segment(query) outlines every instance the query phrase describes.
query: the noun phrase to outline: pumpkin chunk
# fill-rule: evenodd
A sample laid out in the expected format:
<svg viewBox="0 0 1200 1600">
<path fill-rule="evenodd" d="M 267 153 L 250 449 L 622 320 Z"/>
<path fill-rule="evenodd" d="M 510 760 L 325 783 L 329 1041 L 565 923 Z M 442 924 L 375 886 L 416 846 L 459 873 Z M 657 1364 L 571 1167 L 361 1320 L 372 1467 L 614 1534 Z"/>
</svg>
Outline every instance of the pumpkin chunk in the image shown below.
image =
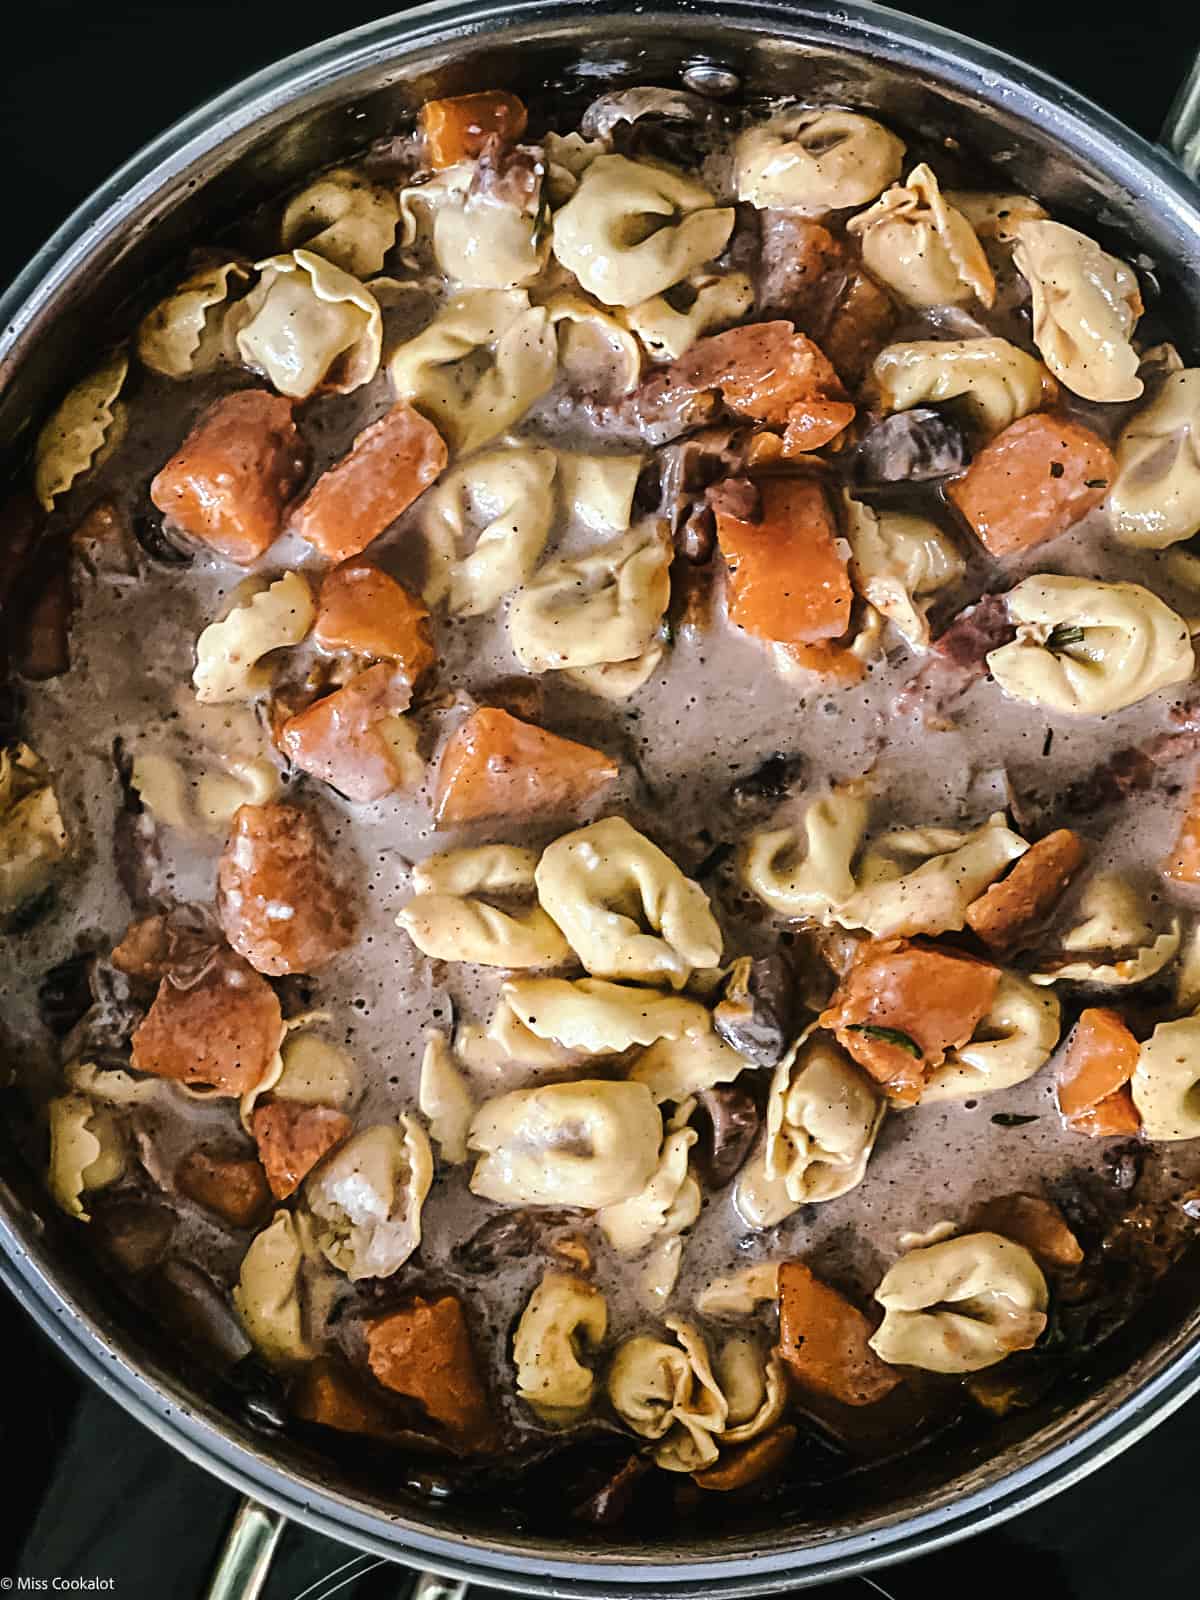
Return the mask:
<svg viewBox="0 0 1200 1600">
<path fill-rule="evenodd" d="M 436 659 L 428 608 L 405 587 L 374 564 L 364 560 L 350 560 L 331 570 L 322 581 L 313 633 L 316 643 L 329 652 L 349 651 L 356 654 L 393 662 L 412 690 Z"/>
<path fill-rule="evenodd" d="M 441 757 L 435 795 L 435 814 L 438 827 L 448 827 L 483 819 L 569 813 L 578 809 L 618 776 L 619 767 L 602 752 L 521 721 L 500 708 L 484 707 L 475 711 L 452 735 Z"/>
<path fill-rule="evenodd" d="M 1059 1108 L 1067 1127 L 1095 1138 L 1136 1134 L 1140 1129 L 1141 1121 L 1128 1086 L 1138 1062 L 1139 1044 L 1116 1010 L 1103 1007 L 1085 1008 L 1071 1034 L 1059 1067 L 1057 1090 Z"/>
<path fill-rule="evenodd" d="M 1019 859 L 1006 877 L 989 887 L 965 912 L 966 922 L 984 943 L 998 951 L 1012 949 L 1035 932 L 1058 900 L 1084 860 L 1085 846 L 1079 836 L 1069 829 L 1059 829 L 1038 841 Z"/>
<path fill-rule="evenodd" d="M 832 1029 L 845 1050 L 877 1080 L 895 1103 L 908 1106 L 917 1103 L 929 1074 L 944 1062 L 947 1052 L 968 1042 L 995 997 L 999 976 L 997 967 L 957 952 L 905 940 L 868 941 L 838 987 L 819 1025 Z"/>
<path fill-rule="evenodd" d="M 231 832 L 218 867 L 218 915 L 229 942 L 259 971 L 270 975 L 315 971 L 352 942 L 356 920 L 347 890 L 335 871 L 328 841 L 316 820 L 297 806 L 276 802 L 263 805 L 242 805 L 234 816 Z"/>
<path fill-rule="evenodd" d="M 718 393 L 726 411 L 785 431 L 784 453 L 790 455 L 814 451 L 838 436 L 855 416 L 855 405 L 849 401 L 833 366 L 814 342 L 785 321 L 744 325 L 698 341 L 659 376 L 651 378 L 641 392 L 640 409 L 647 416 L 688 396 Z"/>
<path fill-rule="evenodd" d="M 728 1492 L 742 1489 L 767 1477 L 783 1466 L 794 1448 L 797 1432 L 794 1426 L 784 1424 L 738 1447 L 723 1451 L 715 1465 L 692 1474 L 692 1479 L 700 1488 L 711 1491 Z"/>
<path fill-rule="evenodd" d="M 482 1380 L 461 1303 L 451 1294 L 432 1301 L 417 1297 L 406 1307 L 366 1323 L 369 1367 L 379 1382 L 389 1389 L 418 1401 L 458 1447 L 481 1452 L 497 1448 L 498 1431 Z"/>
<path fill-rule="evenodd" d="M 1104 499 L 1116 468 L 1112 452 L 1100 437 L 1079 424 L 1040 412 L 1016 420 L 977 454 L 964 476 L 949 484 L 946 491 L 989 553 L 999 558 L 1021 555 L 1065 532 Z"/>
<path fill-rule="evenodd" d="M 175 1180 L 180 1191 L 203 1208 L 212 1212 L 234 1227 L 249 1228 L 265 1213 L 270 1196 L 262 1166 L 254 1157 L 232 1155 L 197 1147 L 185 1156 L 176 1169 Z"/>
<path fill-rule="evenodd" d="M 282 1033 L 282 1014 L 276 993 L 241 956 L 228 951 L 219 953 L 198 980 L 182 988 L 168 975 L 160 981 L 154 1003 L 132 1037 L 131 1065 L 138 1071 L 183 1083 L 205 1085 L 231 1096 L 240 1096 L 262 1080 L 279 1049 Z"/>
<path fill-rule="evenodd" d="M 347 1137 L 352 1127 L 351 1119 L 333 1107 L 307 1104 L 283 1098 L 275 1098 L 255 1108 L 251 1128 L 271 1192 L 277 1199 L 285 1199 L 294 1193 L 309 1172 L 328 1152 Z"/>
<path fill-rule="evenodd" d="M 1079 1265 L 1084 1259 L 1083 1249 L 1057 1206 L 1040 1197 L 1021 1192 L 991 1198 L 973 1207 L 967 1220 L 967 1231 L 996 1232 L 1027 1248 L 1043 1267 L 1052 1270 L 1066 1270 Z"/>
<path fill-rule="evenodd" d="M 355 676 L 349 683 L 284 721 L 278 736 L 279 745 L 297 768 L 330 784 L 354 802 L 369 803 L 390 793 L 405 781 L 405 768 L 396 747 L 387 737 L 386 720 L 408 708 L 411 691 L 403 675 L 388 664 L 380 663 Z"/>
<path fill-rule="evenodd" d="M 1196 779 L 1172 851 L 1163 869 L 1164 875 L 1176 882 L 1187 885 L 1200 884 L 1200 778 Z"/>
<path fill-rule="evenodd" d="M 851 1406 L 868 1406 L 881 1400 L 904 1381 L 902 1373 L 884 1363 L 867 1344 L 873 1329 L 867 1318 L 840 1293 L 816 1277 L 804 1263 L 793 1261 L 782 1263 L 779 1270 L 779 1355 L 788 1367 L 791 1380 L 799 1390 Z"/>
<path fill-rule="evenodd" d="M 360 553 L 379 535 L 437 478 L 447 463 L 445 443 L 431 423 L 403 401 L 357 435 L 349 452 L 323 473 L 289 517 L 289 527 L 331 561 L 340 563 Z"/>
<path fill-rule="evenodd" d="M 174 454 L 151 482 L 151 501 L 173 524 L 235 563 L 247 565 L 261 557 L 282 531 L 284 509 L 307 472 L 309 453 L 295 426 L 292 401 L 260 389 L 249 389 L 224 397 L 205 412 Z"/>
<path fill-rule="evenodd" d="M 439 169 L 479 156 L 488 138 L 497 134 L 506 142 L 516 142 L 524 133 L 528 119 L 525 105 L 515 94 L 505 91 L 484 91 L 460 96 L 432 100 L 425 103 L 420 112 L 419 123 L 430 165 Z"/>
<path fill-rule="evenodd" d="M 792 645 L 816 644 L 846 633 L 853 598 L 846 558 L 838 552 L 836 527 L 823 487 L 808 478 L 763 479 L 758 487 L 762 515 L 754 521 L 744 514 L 750 508 L 737 486 L 751 487 L 745 479 L 728 482 L 710 499 L 716 516 L 718 543 L 729 569 L 728 613 L 732 622 L 760 639 Z"/>
</svg>

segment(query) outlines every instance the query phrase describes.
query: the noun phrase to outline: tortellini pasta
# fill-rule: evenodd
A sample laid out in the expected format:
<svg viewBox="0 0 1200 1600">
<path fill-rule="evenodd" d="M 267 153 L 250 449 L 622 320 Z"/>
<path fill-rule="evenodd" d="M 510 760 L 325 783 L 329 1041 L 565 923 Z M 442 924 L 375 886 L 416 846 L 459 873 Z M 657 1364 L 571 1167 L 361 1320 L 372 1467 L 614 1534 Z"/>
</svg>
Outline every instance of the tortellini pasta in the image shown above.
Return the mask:
<svg viewBox="0 0 1200 1600">
<path fill-rule="evenodd" d="M 624 323 L 578 293 L 560 291 L 545 301 L 545 308 L 556 333 L 559 366 L 571 385 L 589 393 L 623 395 L 636 388 L 641 372 L 641 357 L 637 341 Z"/>
<path fill-rule="evenodd" d="M 591 978 L 576 980 L 544 979 L 515 979 L 504 985 L 504 1003 L 527 1029 L 541 1039 L 551 1039 L 564 1048 L 591 1054 L 619 1053 L 636 1045 L 650 1045 L 661 1039 L 695 1040 L 712 1027 L 709 1012 L 699 1002 L 630 984 L 619 984 Z"/>
<path fill-rule="evenodd" d="M 1018 639 L 988 654 L 988 667 L 999 686 L 1009 696 L 1062 714 L 1094 717 L 1119 710 L 1163 688 L 1189 679 L 1196 668 L 1188 624 L 1153 593 L 1136 583 L 1098 581 L 1050 574 L 1027 578 L 1007 594 L 1008 614 L 1018 630 Z"/>
<path fill-rule="evenodd" d="M 353 1281 L 391 1276 L 406 1262 L 421 1242 L 421 1212 L 433 1178 L 434 1162 L 427 1135 L 413 1116 L 402 1115 L 398 1126 L 379 1124 L 362 1129 L 326 1157 L 306 1178 L 303 1189 L 304 1208 L 311 1222 L 314 1243 L 331 1264 Z"/>
<path fill-rule="evenodd" d="M 641 1333 L 623 1342 L 616 1352 L 607 1377 L 608 1397 L 619 1417 L 639 1436 L 657 1442 L 652 1458 L 667 1471 L 695 1472 L 716 1462 L 723 1447 L 745 1443 L 766 1431 L 778 1421 L 786 1406 L 785 1376 L 778 1358 L 764 1354 L 756 1339 L 735 1333 L 718 1352 L 716 1374 L 703 1335 L 683 1319 L 665 1318 L 673 1343 Z"/>
<path fill-rule="evenodd" d="M 955 191 L 945 191 L 947 201 L 966 217 L 980 239 L 995 239 L 1005 242 L 1012 242 L 1015 226 L 1024 221 L 1044 218 L 1048 215 L 1039 202 L 1029 196 L 1018 193 L 967 190 Z"/>
<path fill-rule="evenodd" d="M 521 287 L 540 275 L 549 251 L 549 237 L 539 229 L 538 196 L 536 189 L 520 204 L 474 182 L 462 190 L 452 191 L 434 208 L 432 240 L 434 258 L 441 273 L 463 287 L 502 290 Z"/>
<path fill-rule="evenodd" d="M 1164 928 L 1152 918 L 1149 892 L 1119 872 L 1099 873 L 1085 883 L 1078 907 L 1079 921 L 1062 935 L 1059 944 L 1065 955 L 1030 976 L 1035 984 L 1047 985 L 1058 981 L 1079 982 L 1108 987 L 1125 986 L 1144 982 L 1160 973 L 1180 950 L 1181 931 L 1178 917 L 1171 917 Z"/>
<path fill-rule="evenodd" d="M 109 1186 L 122 1176 L 125 1166 L 125 1143 L 119 1126 L 110 1110 L 83 1093 L 74 1092 L 51 1099 L 47 1108 L 50 1148 L 48 1179 L 50 1190 L 59 1207 L 70 1216 L 86 1222 L 91 1220 L 85 1204 L 87 1194 Z"/>
<path fill-rule="evenodd" d="M 143 807 L 156 821 L 167 827 L 186 830 L 193 822 L 187 778 L 179 762 L 161 752 L 143 751 L 134 755 L 129 772 L 129 788 L 136 793 Z"/>
<path fill-rule="evenodd" d="M 440 1030 L 433 1029 L 428 1032 L 420 1070 L 418 1106 L 428 1125 L 430 1134 L 443 1160 L 452 1165 L 462 1164 L 468 1159 L 467 1134 L 475 1109 L 475 1099 L 465 1078 L 457 1066 L 446 1035 Z"/>
<path fill-rule="evenodd" d="M 724 273 L 693 273 L 680 288 L 692 296 L 690 303 L 682 307 L 675 305 L 668 296 L 658 295 L 628 308 L 621 317 L 625 324 L 636 335 L 651 358 L 657 361 L 677 360 L 701 337 L 737 323 L 753 309 L 754 291 L 751 279 L 743 272 Z"/>
<path fill-rule="evenodd" d="M 19 743 L 0 752 L 0 919 L 10 918 L 38 897 L 52 884 L 70 854 L 70 842 L 47 765 L 27 744 Z"/>
<path fill-rule="evenodd" d="M 851 898 L 857 887 L 852 867 L 866 829 L 870 806 L 867 788 L 861 781 L 839 786 L 807 805 L 802 825 L 805 838 L 804 854 L 798 854 L 799 836 L 792 826 L 753 832 L 742 851 L 741 876 L 748 888 L 771 909 L 787 917 L 815 920 L 832 926 L 838 909 Z"/>
<path fill-rule="evenodd" d="M 655 642 L 639 655 L 630 660 L 567 670 L 562 674 L 565 679 L 589 693 L 611 702 L 620 702 L 631 697 L 644 687 L 661 663 L 665 653 L 665 646 Z"/>
<path fill-rule="evenodd" d="M 470 1180 L 471 1192 L 504 1205 L 552 1205 L 595 1209 L 616 1204 L 642 1191 L 657 1166 L 662 1136 L 662 1119 L 647 1088 L 639 1084 L 611 1080 L 585 1079 L 508 1092 L 485 1103 L 475 1115 L 469 1134 L 469 1147 L 480 1154 Z"/>
<path fill-rule="evenodd" d="M 985 253 L 969 221 L 944 198 L 934 171 L 924 162 L 913 169 L 904 184 L 890 187 L 872 207 L 848 221 L 848 232 L 859 236 L 864 263 L 875 278 L 894 291 L 901 300 L 916 308 L 960 304 L 975 298 L 988 308 L 995 300 L 995 281 Z"/>
<path fill-rule="evenodd" d="M 244 362 L 265 375 L 280 394 L 302 400 L 322 388 L 345 394 L 369 382 L 379 369 L 382 347 L 382 314 L 372 294 L 357 278 L 310 251 L 299 249 L 256 263 L 260 276 L 257 285 L 235 309 L 236 345 Z"/>
<path fill-rule="evenodd" d="M 1144 388 L 1138 373 L 1139 359 L 1129 340 L 1143 309 L 1136 274 L 1127 264 L 1103 251 L 1093 240 L 1066 225 L 1045 219 L 1029 219 L 1013 227 L 1015 265 L 1029 285 L 1032 301 L 1034 342 L 1051 371 L 1072 393 L 1100 403 L 1138 399 Z"/>
<path fill-rule="evenodd" d="M 636 524 L 618 539 L 580 556 L 548 562 L 514 599 L 508 620 L 513 650 L 526 671 L 538 673 L 563 668 L 584 668 L 638 658 L 650 647 L 670 599 L 670 547 L 663 525 L 654 519 Z"/>
<path fill-rule="evenodd" d="M 321 1014 L 309 1014 L 305 1019 L 288 1019 L 288 1034 L 281 1048 L 280 1075 L 271 1087 L 280 1098 L 314 1105 L 345 1106 L 353 1099 L 357 1085 L 357 1073 L 353 1059 L 345 1049 L 312 1031 L 307 1025 L 318 1020 Z M 307 1023 L 303 1029 L 296 1026 L 298 1020 Z"/>
<path fill-rule="evenodd" d="M 425 500 L 422 522 L 428 549 L 428 572 L 423 592 L 426 603 L 432 606 L 444 599 L 450 615 L 477 616 L 486 613 L 533 575 L 554 521 L 556 458 L 552 450 L 527 446 L 503 446 L 471 458 L 430 491 Z M 480 526 L 470 553 L 462 554 L 471 522 Z"/>
<path fill-rule="evenodd" d="M 388 372 L 395 393 L 429 416 L 460 454 L 480 448 L 512 425 L 553 385 L 558 354 L 553 329 L 545 307 L 531 306 L 525 290 L 472 290 L 452 298 L 421 333 L 400 345 L 388 360 Z M 485 355 L 490 363 L 480 369 Z"/>
<path fill-rule="evenodd" d="M 1045 1329 L 1048 1292 L 1042 1272 L 1028 1249 L 993 1232 L 964 1234 L 907 1253 L 889 1269 L 874 1295 L 885 1311 L 884 1321 L 868 1342 L 885 1362 L 949 1374 L 974 1372 L 998 1363 L 1011 1353 L 1031 1347 Z"/>
<path fill-rule="evenodd" d="M 735 1190 L 735 1205 L 745 1221 L 755 1228 L 772 1227 L 805 1203 L 833 1200 L 861 1182 L 886 1106 L 869 1081 L 829 1037 L 818 1033 L 796 1044 L 775 1070 L 768 1099 L 765 1135 L 762 1149 L 741 1169 Z"/>
<path fill-rule="evenodd" d="M 1060 1009 L 1057 999 L 1014 972 L 1003 971 L 991 1006 L 968 1043 L 949 1052 L 944 1063 L 929 1076 L 921 1095 L 922 1103 L 979 1096 L 1017 1085 L 1041 1069 L 1056 1048 L 1060 1034 Z"/>
<path fill-rule="evenodd" d="M 436 959 L 512 969 L 560 966 L 572 961 L 572 951 L 559 929 L 540 904 L 506 911 L 473 896 L 477 894 L 510 895 L 530 892 L 534 886 L 533 854 L 513 847 L 490 846 L 450 852 L 430 858 L 413 869 L 413 883 L 418 892 L 402 909 L 395 920 L 424 954 Z"/>
<path fill-rule="evenodd" d="M 234 603 L 224 618 L 205 627 L 197 642 L 193 682 L 199 702 L 209 704 L 248 699 L 270 687 L 271 671 L 259 663 L 274 651 L 299 644 L 307 636 L 316 615 L 315 605 L 308 582 L 298 572 L 289 572 L 275 582 L 262 586 L 253 578 L 235 592 Z"/>
<path fill-rule="evenodd" d="M 1158 1024 L 1150 1038 L 1141 1045 L 1137 1064 L 1131 1082 L 1132 1099 L 1141 1117 L 1143 1135 L 1150 1140 L 1176 1141 L 1200 1138 L 1200 1017 L 1193 1016 Z"/>
<path fill-rule="evenodd" d="M 878 837 L 859 854 L 868 815 L 868 802 L 862 784 L 850 784 L 810 804 L 804 818 L 808 852 L 799 857 L 797 831 L 791 827 L 752 834 L 743 857 L 742 879 L 757 896 L 781 914 L 867 932 L 880 939 L 962 930 L 968 906 L 1029 847 L 998 813 L 973 831 L 934 827 L 892 830 Z"/>
<path fill-rule="evenodd" d="M 401 212 L 393 192 L 351 168 L 338 168 L 327 172 L 295 196 L 284 210 L 280 236 L 285 251 L 300 246 L 359 279 L 370 278 L 381 271 L 385 257 L 394 244 Z"/>
<path fill-rule="evenodd" d="M 584 1416 L 591 1406 L 596 1380 L 593 1370 L 580 1357 L 601 1345 L 607 1332 L 608 1318 L 605 1297 L 596 1287 L 571 1274 L 548 1270 L 524 1308 L 515 1333 L 513 1349 L 518 1396 L 535 1411 L 542 1421 L 553 1426 L 569 1425 Z"/>
<path fill-rule="evenodd" d="M 557 260 L 577 277 L 583 288 L 607 305 L 634 306 L 664 291 L 719 254 L 727 243 L 734 224 L 734 209 L 714 207 L 712 195 L 702 184 L 668 167 L 633 161 L 619 155 L 603 154 L 590 161 L 572 197 L 553 216 L 552 249 Z"/>
<path fill-rule="evenodd" d="M 559 499 L 565 516 L 576 520 L 591 531 L 625 531 L 629 526 L 632 516 L 634 497 L 645 458 L 639 454 L 591 454 L 583 452 L 557 451 L 557 482 Z"/>
<path fill-rule="evenodd" d="M 120 348 L 70 390 L 39 431 L 34 452 L 34 482 L 37 499 L 46 510 L 53 510 L 54 502 L 118 445 L 127 427 L 127 411 L 119 399 L 129 371 L 129 355 Z"/>
<path fill-rule="evenodd" d="M 844 530 L 851 549 L 851 572 L 857 590 L 882 616 L 886 617 L 913 648 L 923 650 L 930 644 L 930 631 L 925 608 L 917 604 L 962 578 L 966 562 L 950 535 L 928 517 L 887 509 L 877 509 L 844 495 Z"/>
<path fill-rule="evenodd" d="M 924 404 L 959 400 L 974 424 L 990 437 L 1039 407 L 1052 398 L 1054 387 L 1040 361 L 999 336 L 949 340 L 922 340 L 886 346 L 873 363 L 873 375 L 883 408 L 889 412 L 905 411 Z"/>
<path fill-rule="evenodd" d="M 502 997 L 486 1026 L 465 1023 L 456 1033 L 456 1048 L 459 1058 L 474 1073 L 507 1078 L 514 1067 L 557 1070 L 571 1064 L 574 1058 L 571 1052 L 551 1038 L 542 1038 L 533 1033 L 518 1017 L 507 1000 Z M 544 980 L 514 980 L 520 984 L 545 982 Z"/>
<path fill-rule="evenodd" d="M 673 1037 L 665 1035 L 646 1048 L 628 1073 L 631 1080 L 644 1083 L 658 1102 L 680 1102 L 707 1089 L 734 1081 L 750 1063 L 721 1038 L 712 1026 L 710 1014 L 701 1007 L 702 1023 L 698 1031 L 684 1031 Z M 690 1006 L 695 1002 L 676 1001 Z"/>
<path fill-rule="evenodd" d="M 685 1127 L 669 1132 L 665 1138 L 657 1167 L 646 1185 L 639 1193 L 596 1212 L 596 1221 L 612 1248 L 623 1256 L 635 1257 L 657 1240 L 670 1235 L 677 1235 L 693 1225 L 700 1212 L 702 1196 L 699 1184 L 689 1170 L 689 1152 L 698 1137 L 694 1130 Z"/>
<path fill-rule="evenodd" d="M 729 1275 L 720 1276 L 708 1282 L 696 1297 L 696 1306 L 702 1315 L 715 1318 L 740 1318 L 752 1315 L 762 1302 L 778 1300 L 779 1294 L 779 1263 L 774 1261 L 753 1263 Z"/>
<path fill-rule="evenodd" d="M 593 160 L 606 151 L 604 140 L 586 138 L 574 130 L 564 136 L 549 130 L 544 137 L 543 144 L 547 171 L 545 181 L 551 203 L 556 206 L 562 205 L 576 192 L 580 179 Z"/>
<path fill-rule="evenodd" d="M 237 355 L 229 324 L 229 316 L 235 290 L 250 282 L 250 270 L 240 261 L 230 260 L 198 267 L 147 314 L 138 327 L 137 353 L 144 366 L 168 378 L 182 379 L 211 372 Z"/>
<path fill-rule="evenodd" d="M 1140 548 L 1161 549 L 1200 533 L 1200 368 L 1176 371 L 1167 376 L 1158 395 L 1125 425 L 1116 448 L 1117 470 L 1107 503 L 1113 528 L 1124 543 Z"/>
<path fill-rule="evenodd" d="M 735 145 L 735 172 L 738 199 L 760 208 L 788 209 L 811 215 L 868 204 L 900 175 L 905 148 L 901 140 L 872 118 L 838 109 L 787 112 L 741 134 Z"/>
<path fill-rule="evenodd" d="M 257 1350 L 272 1364 L 300 1363 L 311 1359 L 315 1353 L 304 1331 L 304 1309 L 302 1301 L 303 1250 L 294 1218 L 287 1211 L 279 1210 L 268 1226 L 256 1235 L 242 1261 L 232 1299 L 244 1329 Z"/>
<path fill-rule="evenodd" d="M 535 874 L 538 897 L 592 976 L 649 982 L 662 981 L 681 989 L 693 971 L 718 965 L 723 939 L 703 889 L 685 876 L 668 856 L 621 817 L 611 817 L 564 835 L 545 849 Z"/>
<path fill-rule="evenodd" d="M 972 832 L 938 827 L 892 830 L 873 841 L 859 861 L 856 892 L 839 910 L 835 918 L 843 927 L 863 929 L 877 938 L 907 937 L 917 934 L 933 935 L 963 929 L 967 907 L 1029 848 L 1025 840 L 1007 827 L 1003 812 L 995 814 Z"/>
</svg>

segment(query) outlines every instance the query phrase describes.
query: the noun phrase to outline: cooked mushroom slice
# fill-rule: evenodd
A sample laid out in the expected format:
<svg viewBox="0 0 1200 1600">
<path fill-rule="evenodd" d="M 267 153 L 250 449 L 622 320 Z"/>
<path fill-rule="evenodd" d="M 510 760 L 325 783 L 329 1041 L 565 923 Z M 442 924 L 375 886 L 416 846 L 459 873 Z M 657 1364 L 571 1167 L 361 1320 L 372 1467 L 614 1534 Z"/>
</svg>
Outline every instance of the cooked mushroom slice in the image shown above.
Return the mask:
<svg viewBox="0 0 1200 1600">
<path fill-rule="evenodd" d="M 735 960 L 723 987 L 721 999 L 713 1010 L 713 1027 L 724 1040 L 755 1066 L 773 1067 L 782 1059 L 795 1032 L 798 1004 L 794 981 L 782 957 L 776 955 L 755 959 L 744 957 Z"/>
</svg>

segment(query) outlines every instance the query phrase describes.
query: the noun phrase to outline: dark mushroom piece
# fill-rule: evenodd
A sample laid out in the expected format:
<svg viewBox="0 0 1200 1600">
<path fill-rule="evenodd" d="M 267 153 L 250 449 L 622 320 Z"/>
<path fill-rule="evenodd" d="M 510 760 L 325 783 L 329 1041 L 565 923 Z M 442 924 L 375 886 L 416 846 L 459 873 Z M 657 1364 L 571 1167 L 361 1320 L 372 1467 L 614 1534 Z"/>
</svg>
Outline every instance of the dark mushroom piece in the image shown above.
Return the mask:
<svg viewBox="0 0 1200 1600">
<path fill-rule="evenodd" d="M 744 812 L 779 803 L 804 787 L 805 757 L 801 754 L 776 752 L 766 758 L 753 770 L 737 778 L 731 786 L 731 795 L 735 808 Z"/>
<path fill-rule="evenodd" d="M 851 469 L 854 482 L 863 488 L 939 480 L 962 471 L 969 459 L 963 433 L 954 423 L 932 408 L 916 408 L 887 417 L 873 425 L 862 438 L 852 458 Z"/>
<path fill-rule="evenodd" d="M 520 1209 L 499 1212 L 490 1217 L 470 1236 L 456 1247 L 452 1256 L 453 1264 L 459 1271 L 473 1275 L 493 1272 L 502 1261 L 517 1256 L 553 1253 L 552 1233 L 579 1222 L 576 1213 L 560 1209 Z"/>
<path fill-rule="evenodd" d="M 629 1511 L 636 1485 L 650 1469 L 651 1461 L 646 1455 L 635 1454 L 630 1456 L 610 1474 L 600 1486 L 574 1507 L 572 1518 L 598 1527 L 610 1528 L 621 1522 Z"/>
<path fill-rule="evenodd" d="M 174 566 L 190 565 L 194 559 L 194 554 L 177 543 L 166 533 L 161 514 L 153 510 L 144 510 L 134 515 L 132 522 L 132 528 L 134 536 L 142 550 L 151 561 L 161 565 Z"/>
<path fill-rule="evenodd" d="M 714 1009 L 713 1018 L 717 1033 L 752 1064 L 759 1067 L 774 1067 L 782 1059 L 797 1031 L 799 1006 L 795 982 L 785 960 L 779 954 L 755 959 L 743 957 L 735 961 L 726 980 L 722 998 Z"/>
<path fill-rule="evenodd" d="M 697 158 L 697 133 L 713 126 L 721 115 L 710 101 L 685 91 L 643 85 L 610 93 L 593 102 L 585 111 L 580 126 L 585 138 L 601 140 L 611 151 L 634 160 L 648 158 L 691 167 Z"/>
<path fill-rule="evenodd" d="M 705 1184 L 709 1189 L 723 1188 L 734 1178 L 746 1160 L 757 1138 L 761 1122 L 761 1112 L 752 1095 L 736 1083 L 707 1089 L 700 1093 L 695 1116 L 701 1123 L 695 1155 L 696 1165 Z"/>
<path fill-rule="evenodd" d="M 87 952 L 75 954 L 47 970 L 38 986 L 37 996 L 39 1017 L 45 1027 L 58 1038 L 65 1037 L 80 1022 L 93 1003 L 91 975 L 94 958 Z"/>
</svg>

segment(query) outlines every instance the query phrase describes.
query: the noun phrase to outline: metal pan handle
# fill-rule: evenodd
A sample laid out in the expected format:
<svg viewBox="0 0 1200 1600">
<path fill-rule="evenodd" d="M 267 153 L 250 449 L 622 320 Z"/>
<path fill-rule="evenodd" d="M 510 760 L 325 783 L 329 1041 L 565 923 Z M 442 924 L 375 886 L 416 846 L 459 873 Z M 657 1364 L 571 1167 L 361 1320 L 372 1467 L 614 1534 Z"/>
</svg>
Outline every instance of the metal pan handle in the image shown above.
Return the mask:
<svg viewBox="0 0 1200 1600">
<path fill-rule="evenodd" d="M 1162 144 L 1170 150 L 1189 177 L 1195 180 L 1200 179 L 1200 54 L 1198 54 L 1186 79 L 1181 86 L 1169 111 L 1160 136 Z"/>
<path fill-rule="evenodd" d="M 239 1503 L 203 1600 L 258 1600 L 263 1590 L 280 1538 L 288 1523 L 281 1514 L 245 1497 Z M 413 1572 L 414 1583 L 407 1600 L 465 1600 L 469 1587 L 465 1581 L 446 1579 L 428 1572 Z"/>
</svg>

